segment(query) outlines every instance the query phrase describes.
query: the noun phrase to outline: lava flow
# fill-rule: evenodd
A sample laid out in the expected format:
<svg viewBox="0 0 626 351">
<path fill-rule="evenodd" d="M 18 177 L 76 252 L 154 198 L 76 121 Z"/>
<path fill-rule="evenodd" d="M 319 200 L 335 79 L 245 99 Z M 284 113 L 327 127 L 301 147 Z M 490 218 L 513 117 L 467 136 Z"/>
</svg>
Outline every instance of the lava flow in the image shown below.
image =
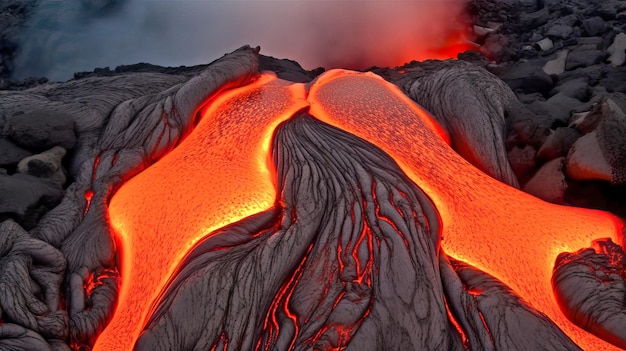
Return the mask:
<svg viewBox="0 0 626 351">
<path fill-rule="evenodd" d="M 374 75 L 335 70 L 327 72 L 311 85 L 308 97 L 304 86 L 281 81 L 270 75 L 264 75 L 252 85 L 222 93 L 203 113 L 203 118 L 192 134 L 175 149 L 152 166 L 123 185 L 111 200 L 109 211 L 111 222 L 123 245 L 122 288 L 114 318 L 97 341 L 94 350 L 130 350 L 145 324 L 149 309 L 181 259 L 196 242 L 222 226 L 270 208 L 276 200 L 275 176 L 266 163 L 270 139 L 276 126 L 304 107 L 310 106 L 310 114 L 322 121 L 369 141 L 393 157 L 410 179 L 428 195 L 438 210 L 442 226 L 442 245 L 447 253 L 495 276 L 508 285 L 533 307 L 544 313 L 581 347 L 592 350 L 609 350 L 615 347 L 576 327 L 562 315 L 553 297 L 550 280 L 554 259 L 561 251 L 573 251 L 589 246 L 592 240 L 605 236 L 621 243 L 618 233 L 621 224 L 613 217 L 603 212 L 551 205 L 488 177 L 456 154 L 446 142 L 446 137 L 429 115 L 391 84 Z"/>
</svg>

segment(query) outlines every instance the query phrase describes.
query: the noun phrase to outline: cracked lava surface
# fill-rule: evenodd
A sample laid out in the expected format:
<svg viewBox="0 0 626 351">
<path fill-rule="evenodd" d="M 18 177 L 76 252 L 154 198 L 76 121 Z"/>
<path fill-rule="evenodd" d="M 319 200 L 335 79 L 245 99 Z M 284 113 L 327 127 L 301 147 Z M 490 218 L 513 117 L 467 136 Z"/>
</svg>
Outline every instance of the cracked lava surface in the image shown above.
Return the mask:
<svg viewBox="0 0 626 351">
<path fill-rule="evenodd" d="M 211 100 L 195 130 L 175 149 L 144 171 L 125 183 L 110 200 L 109 218 L 122 244 L 122 286 L 115 315 L 96 343 L 94 350 L 130 350 L 144 328 L 159 297 L 178 265 L 195 245 L 221 227 L 272 208 L 282 197 L 277 193 L 276 172 L 271 162 L 271 142 L 275 128 L 304 108 L 315 118 L 373 144 L 391 156 L 410 180 L 426 194 L 436 209 L 441 227 L 441 247 L 448 255 L 468 263 L 498 278 L 533 307 L 546 315 L 583 349 L 607 350 L 616 348 L 577 327 L 564 317 L 555 301 L 550 282 L 554 261 L 559 253 L 587 247 L 595 239 L 608 237 L 619 243 L 620 224 L 614 217 L 602 212 L 548 204 L 488 177 L 459 156 L 449 147 L 446 136 L 428 114 L 394 86 L 375 75 L 333 69 L 321 76 L 309 86 L 282 81 L 269 74 L 263 74 L 252 84 L 225 92 Z"/>
</svg>

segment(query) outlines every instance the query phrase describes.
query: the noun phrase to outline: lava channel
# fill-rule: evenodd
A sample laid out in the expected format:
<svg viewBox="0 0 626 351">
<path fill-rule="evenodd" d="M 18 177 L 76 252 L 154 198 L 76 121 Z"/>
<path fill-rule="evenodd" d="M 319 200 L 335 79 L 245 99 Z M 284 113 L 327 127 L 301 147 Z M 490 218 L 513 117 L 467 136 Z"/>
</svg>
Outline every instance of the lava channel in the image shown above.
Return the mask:
<svg viewBox="0 0 626 351">
<path fill-rule="evenodd" d="M 189 251 L 208 241 L 211 249 L 252 245 L 258 238 L 276 238 L 272 233 L 287 226 L 289 219 L 305 225 L 323 225 L 307 218 L 322 210 L 315 206 L 318 199 L 323 205 L 326 193 L 314 198 L 316 184 L 324 184 L 331 192 L 340 193 L 345 190 L 323 170 L 298 192 L 287 194 L 276 191 L 286 188 L 278 180 L 289 177 L 281 173 L 290 165 L 276 164 L 277 172 L 268 163 L 271 137 L 278 125 L 306 107 L 314 118 L 368 142 L 387 153 L 404 173 L 387 181 L 394 186 L 405 176 L 411 185 L 408 190 L 384 193 L 394 199 L 423 191 L 426 196 L 408 203 L 427 203 L 420 212 L 395 212 L 407 222 L 375 220 L 377 226 L 396 233 L 394 245 L 405 248 L 409 256 L 382 255 L 398 264 L 412 262 L 409 255 L 423 249 L 428 264 L 439 265 L 435 258 L 439 250 L 439 232 L 444 252 L 490 274 L 504 282 L 533 308 L 545 314 L 577 344 L 585 349 L 611 350 L 613 346 L 576 327 L 561 314 L 553 296 L 550 282 L 552 266 L 558 253 L 588 246 L 593 239 L 607 237 L 619 242 L 620 221 L 603 212 L 551 205 L 494 180 L 478 170 L 455 153 L 428 114 L 392 85 L 376 75 L 334 70 L 321 76 L 306 90 L 302 84 L 290 84 L 265 74 L 254 84 L 224 93 L 207 107 L 198 126 L 176 149 L 122 186 L 110 201 L 110 220 L 123 245 L 122 288 L 114 318 L 97 341 L 95 350 L 127 350 L 132 348 L 144 328 L 158 325 L 160 317 L 169 313 L 163 302 L 177 297 L 167 292 L 177 288 L 186 266 L 178 264 L 192 262 L 197 255 L 187 256 Z M 238 337 L 217 328 L 205 347 L 240 348 L 251 343 L 262 349 L 265 344 L 285 350 L 294 345 L 308 345 L 305 340 L 325 340 L 331 346 L 366 332 L 373 305 L 353 307 L 361 312 L 352 315 L 344 311 L 339 317 L 355 317 L 332 324 L 318 324 L 316 329 L 307 324 L 315 313 L 291 308 L 288 300 L 294 296 L 297 282 L 328 284 L 304 275 L 303 267 L 314 261 L 329 259 L 322 276 L 358 283 L 354 288 L 367 297 L 367 288 L 384 289 L 376 264 L 382 265 L 373 252 L 383 237 L 357 231 L 355 239 L 348 244 L 323 246 L 329 252 L 316 252 L 311 238 L 304 235 L 296 250 L 297 264 L 283 263 L 280 257 L 259 257 L 249 263 L 263 274 L 272 274 L 261 262 L 273 266 L 285 264 L 278 279 L 267 279 L 267 291 L 276 293 L 268 303 L 257 305 L 265 318 L 250 318 L 250 333 Z M 205 323 L 227 323 L 207 316 L 229 306 L 218 305 L 207 315 L 195 315 L 203 309 L 191 303 L 174 311 L 191 313 Z M 287 208 L 289 196 L 305 207 L 284 215 L 276 227 L 277 211 Z M 355 304 L 355 298 L 332 296 L 336 300 L 321 302 L 314 310 L 340 306 L 344 298 Z M 383 209 L 365 202 L 363 216 L 381 216 Z M 416 226 L 431 234 L 410 235 L 402 224 Z M 370 184 L 370 197 L 380 195 L 377 184 L 361 183 L 355 188 L 366 193 L 362 184 Z M 148 329 L 137 346 L 150 345 L 155 338 Z M 182 331 L 169 336 L 175 344 L 189 342 Z M 220 228 L 243 219 L 245 231 Z M 211 237 L 222 238 L 225 231 L 233 236 L 220 245 L 210 242 Z M 328 240 L 342 228 L 341 218 L 323 240 Z M 223 301 L 216 292 L 199 298 L 203 301 Z M 362 170 L 354 173 L 360 183 L 373 176 Z M 355 220 L 353 210 L 348 206 L 343 209 L 344 218 Z M 345 277 L 347 256 L 352 256 L 351 276 Z M 436 339 L 431 329 L 425 328 L 420 337 Z M 353 162 L 349 152 L 338 156 L 346 164 Z M 431 284 L 438 285 L 437 269 L 433 267 Z M 240 253 L 225 261 L 246 257 Z M 236 281 L 236 275 L 219 278 Z M 408 304 L 419 310 L 424 306 Z M 326 310 L 328 319 L 334 313 Z M 354 187 L 356 180 L 347 180 Z M 312 171 L 305 167 L 299 172 Z"/>
</svg>

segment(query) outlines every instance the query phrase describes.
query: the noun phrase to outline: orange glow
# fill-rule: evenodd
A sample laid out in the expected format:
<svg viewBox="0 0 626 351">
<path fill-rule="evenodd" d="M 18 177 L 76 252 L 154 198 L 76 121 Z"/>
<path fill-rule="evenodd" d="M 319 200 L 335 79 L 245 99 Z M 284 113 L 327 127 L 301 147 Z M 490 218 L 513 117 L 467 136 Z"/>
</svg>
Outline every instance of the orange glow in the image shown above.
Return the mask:
<svg viewBox="0 0 626 351">
<path fill-rule="evenodd" d="M 563 316 L 553 296 L 550 278 L 555 259 L 560 252 L 567 251 L 571 252 L 590 245 L 595 238 L 608 237 L 619 243 L 622 223 L 608 213 L 550 204 L 510 187 L 487 176 L 456 154 L 431 128 L 429 114 L 410 100 L 395 86 L 374 75 L 335 70 L 322 75 L 310 90 L 311 114 L 326 122 L 371 142 L 390 154 L 410 178 L 427 193 L 438 209 L 443 225 L 442 247 L 450 255 L 473 265 L 499 278 L 535 308 L 547 315 L 575 342 L 585 350 L 617 350 L 620 349 L 603 341 L 575 326 Z"/>
<path fill-rule="evenodd" d="M 456 28 L 451 28 L 442 38 L 439 42 L 430 41 L 430 46 L 426 48 L 417 48 L 408 46 L 404 48 L 405 50 L 400 54 L 396 60 L 398 66 L 413 60 L 417 61 L 432 60 L 440 60 L 453 59 L 457 58 L 458 54 L 470 50 L 478 51 L 480 46 L 468 40 L 466 32 L 461 26 Z"/>
<path fill-rule="evenodd" d="M 310 106 L 310 113 L 319 119 L 371 142 L 390 154 L 410 178 L 431 197 L 439 212 L 443 226 L 443 247 L 450 255 L 474 265 L 501 279 L 533 306 L 547 315 L 585 350 L 610 350 L 616 348 L 574 326 L 561 314 L 553 296 L 550 281 L 554 259 L 561 251 L 576 251 L 600 237 L 610 237 L 617 242 L 620 223 L 613 217 L 603 212 L 551 205 L 490 178 L 457 155 L 449 146 L 448 137 L 423 109 L 416 105 L 396 87 L 373 74 L 334 70 L 321 76 L 310 88 L 308 97 L 303 85 L 284 82 L 267 73 L 251 85 L 225 92 L 207 107 L 198 126 L 178 147 L 149 168 L 124 184 L 111 200 L 109 213 L 112 224 L 123 245 L 122 286 L 116 314 L 95 345 L 95 350 L 130 350 L 142 328 L 149 309 L 178 263 L 195 242 L 220 227 L 271 207 L 276 197 L 274 178 L 266 164 L 272 132 L 276 126 L 304 107 Z"/>
<path fill-rule="evenodd" d="M 305 100 L 299 101 L 295 96 L 298 86 L 291 86 L 266 73 L 251 85 L 225 92 L 207 107 L 197 127 L 179 146 L 156 163 L 124 184 L 112 198 L 109 209 L 110 220 L 123 245 L 122 286 L 115 316 L 95 344 L 94 350 L 130 350 L 142 328 L 148 309 L 178 263 L 195 242 L 215 229 L 271 207 L 275 197 L 275 187 L 266 164 L 266 155 L 273 129 L 280 123 L 305 105 Z"/>
</svg>

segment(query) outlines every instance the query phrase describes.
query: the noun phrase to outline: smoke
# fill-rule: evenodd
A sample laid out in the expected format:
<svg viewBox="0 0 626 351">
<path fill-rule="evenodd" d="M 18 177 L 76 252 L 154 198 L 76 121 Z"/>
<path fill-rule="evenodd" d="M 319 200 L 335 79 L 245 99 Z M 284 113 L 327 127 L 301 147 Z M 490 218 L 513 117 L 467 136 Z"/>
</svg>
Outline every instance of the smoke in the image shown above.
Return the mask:
<svg viewBox="0 0 626 351">
<path fill-rule="evenodd" d="M 444 49 L 459 41 L 464 30 L 463 13 L 465 0 L 401 0 L 325 0 L 321 1 L 307 0 L 224 0 L 220 1 L 200 0 L 100 0 L 64 1 L 42 0 L 22 34 L 15 64 L 14 79 L 43 75 L 53 80 L 67 80 L 76 72 L 101 67 L 142 62 L 168 66 L 191 65 L 206 63 L 245 44 L 260 45 L 263 54 L 297 60 L 304 68 L 326 67 L 365 68 L 373 65 L 384 66 L 396 66 L 413 59 L 438 58 L 449 55 Z"/>
</svg>

